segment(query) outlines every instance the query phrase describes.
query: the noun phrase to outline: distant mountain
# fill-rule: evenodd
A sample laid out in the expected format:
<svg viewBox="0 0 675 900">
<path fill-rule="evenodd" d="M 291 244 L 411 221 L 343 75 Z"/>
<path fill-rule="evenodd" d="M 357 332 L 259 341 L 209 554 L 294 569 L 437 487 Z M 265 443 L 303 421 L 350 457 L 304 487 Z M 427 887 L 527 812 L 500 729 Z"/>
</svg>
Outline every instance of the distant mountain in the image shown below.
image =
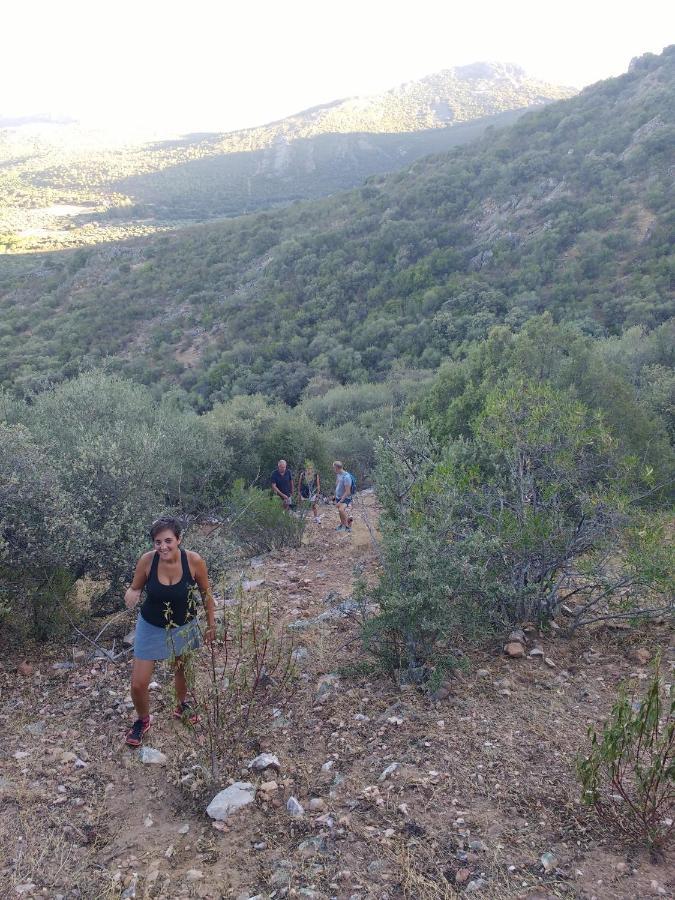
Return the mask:
<svg viewBox="0 0 675 900">
<path fill-rule="evenodd" d="M 675 210 L 672 170 L 675 141 L 675 47 L 658 56 L 646 55 L 623 76 L 593 85 L 574 97 L 523 115 L 513 126 L 484 135 L 475 143 L 417 161 L 405 171 L 371 178 L 363 187 L 320 200 L 123 243 L 68 252 L 7 257 L 0 271 L 0 383 L 20 389 L 38 388 L 48 379 L 62 379 L 90 366 L 104 365 L 161 390 L 180 384 L 199 408 L 235 394 L 260 392 L 295 402 L 312 378 L 331 383 L 384 379 L 404 368 L 432 369 L 501 322 L 516 327 L 545 310 L 591 334 L 610 334 L 630 325 L 658 326 L 672 316 L 672 223 Z"/>
<path fill-rule="evenodd" d="M 341 100 L 314 108 L 264 126 L 226 134 L 193 134 L 170 140 L 136 144 L 70 123 L 57 127 L 54 121 L 19 122 L 0 130 L 0 233 L 9 249 L 35 249 L 86 244 L 151 232 L 210 218 L 235 215 L 300 199 L 311 199 L 360 184 L 371 175 L 395 170 L 424 155 L 443 151 L 474 139 L 489 126 L 508 124 L 526 108 L 570 95 L 573 91 L 528 78 L 518 66 L 480 63 L 447 70 L 374 96 Z"/>
<path fill-rule="evenodd" d="M 517 65 L 483 62 L 448 69 L 375 95 L 348 98 L 307 110 L 270 125 L 240 133 L 249 136 L 252 146 L 257 149 L 280 137 L 294 139 L 325 134 L 364 132 L 396 134 L 443 127 L 493 115 L 509 110 L 521 109 L 572 96 L 576 91 L 531 78 Z"/>
</svg>

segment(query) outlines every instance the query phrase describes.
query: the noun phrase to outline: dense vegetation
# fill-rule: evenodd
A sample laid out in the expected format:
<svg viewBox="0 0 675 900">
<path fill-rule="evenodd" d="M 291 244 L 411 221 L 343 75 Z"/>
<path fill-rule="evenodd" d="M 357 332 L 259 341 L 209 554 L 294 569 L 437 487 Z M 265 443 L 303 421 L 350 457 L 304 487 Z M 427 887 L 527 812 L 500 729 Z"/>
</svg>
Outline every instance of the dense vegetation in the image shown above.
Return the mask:
<svg viewBox="0 0 675 900">
<path fill-rule="evenodd" d="M 556 319 L 575 322 L 584 333 L 604 335 L 634 324 L 655 327 L 671 314 L 673 188 L 669 172 L 672 145 L 675 50 L 644 58 L 624 76 L 590 87 L 577 97 L 551 105 L 448 155 L 419 161 L 403 174 L 373 178 L 362 189 L 326 200 L 113 247 L 15 260 L 0 282 L 3 323 L 1 380 L 5 385 L 31 389 L 98 364 L 162 390 L 177 383 L 199 409 L 237 394 L 261 392 L 295 404 L 314 379 L 334 384 L 382 380 L 401 368 L 433 369 L 502 322 L 518 328 L 532 315 L 549 310 Z"/>
<path fill-rule="evenodd" d="M 494 328 L 486 341 L 475 344 L 465 359 L 444 365 L 437 378 L 412 407 L 416 423 L 388 436 L 379 446 L 376 482 L 383 505 L 383 576 L 372 594 L 380 611 L 368 626 L 368 645 L 390 669 L 420 670 L 440 660 L 456 642 L 528 621 L 546 625 L 564 605 L 574 627 L 604 618 L 673 613 L 675 559 L 668 535 L 675 460 L 668 437 L 673 414 L 660 403 L 667 386 L 672 392 L 672 342 L 662 333 L 629 332 L 621 339 L 594 340 L 569 326 L 555 326 L 548 316 L 531 319 L 517 335 L 504 326 Z"/>
<path fill-rule="evenodd" d="M 381 612 L 369 625 L 368 644 L 388 666 L 422 670 L 460 638 L 530 618 L 546 622 L 572 594 L 576 624 L 605 614 L 617 595 L 625 616 L 668 596 L 672 564 L 664 539 L 673 478 L 672 188 L 668 177 L 673 136 L 674 50 L 639 60 L 629 73 L 534 114 L 449 155 L 423 160 L 401 175 L 373 179 L 361 189 L 339 197 L 114 247 L 38 257 L 10 257 L 2 275 L 0 452 L 7 463 L 0 475 L 0 601 L 6 609 L 30 609 L 36 626 L 53 619 L 40 611 L 72 596 L 72 584 L 86 574 L 115 594 L 143 540 L 148 519 L 170 510 L 192 520 L 237 521 L 228 533 L 241 550 L 274 544 L 278 510 L 259 492 L 279 455 L 296 468 L 311 458 L 330 485 L 330 459 L 342 456 L 362 483 L 374 472 L 383 507 L 383 582 L 373 590 Z"/>
</svg>

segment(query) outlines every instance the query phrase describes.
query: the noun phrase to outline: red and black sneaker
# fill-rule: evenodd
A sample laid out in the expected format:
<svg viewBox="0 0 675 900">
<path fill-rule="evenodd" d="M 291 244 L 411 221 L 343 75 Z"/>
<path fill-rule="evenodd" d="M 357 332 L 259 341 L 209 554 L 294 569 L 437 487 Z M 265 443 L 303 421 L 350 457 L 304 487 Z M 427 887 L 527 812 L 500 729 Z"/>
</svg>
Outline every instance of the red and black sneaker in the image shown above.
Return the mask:
<svg viewBox="0 0 675 900">
<path fill-rule="evenodd" d="M 189 701 L 182 701 L 177 704 L 173 712 L 173 718 L 187 722 L 192 725 L 196 725 L 200 720 L 200 716 Z"/>
<path fill-rule="evenodd" d="M 140 746 L 142 742 L 144 734 L 148 731 L 151 726 L 151 721 L 149 715 L 148 717 L 136 719 L 132 726 L 128 731 L 125 738 L 127 744 L 134 747 Z"/>
</svg>

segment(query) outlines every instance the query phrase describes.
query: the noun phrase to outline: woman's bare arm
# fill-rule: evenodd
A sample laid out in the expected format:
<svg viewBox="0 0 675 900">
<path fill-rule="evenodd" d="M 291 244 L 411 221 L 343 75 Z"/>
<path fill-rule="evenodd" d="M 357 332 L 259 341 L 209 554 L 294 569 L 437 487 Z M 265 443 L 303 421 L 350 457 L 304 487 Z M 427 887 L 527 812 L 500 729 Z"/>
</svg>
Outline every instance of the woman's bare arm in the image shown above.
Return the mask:
<svg viewBox="0 0 675 900">
<path fill-rule="evenodd" d="M 206 563 L 200 555 L 191 551 L 190 554 L 190 560 L 193 564 L 194 571 L 193 573 L 199 589 L 206 612 L 207 620 L 207 630 L 205 636 L 207 641 L 212 640 L 215 635 L 215 605 L 208 575 Z"/>
<path fill-rule="evenodd" d="M 148 575 L 148 559 L 152 554 L 152 552 L 141 555 L 137 563 L 131 585 L 127 590 L 124 596 L 124 602 L 127 609 L 132 609 L 139 602 L 142 591 L 147 581 Z"/>
</svg>

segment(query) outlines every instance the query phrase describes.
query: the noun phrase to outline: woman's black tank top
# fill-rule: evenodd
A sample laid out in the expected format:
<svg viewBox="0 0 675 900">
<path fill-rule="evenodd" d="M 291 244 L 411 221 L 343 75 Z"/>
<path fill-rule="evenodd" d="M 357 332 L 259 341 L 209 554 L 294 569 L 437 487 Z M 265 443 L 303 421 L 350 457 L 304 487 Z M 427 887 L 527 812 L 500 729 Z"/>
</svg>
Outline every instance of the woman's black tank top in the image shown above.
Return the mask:
<svg viewBox="0 0 675 900">
<path fill-rule="evenodd" d="M 198 593 L 196 587 L 196 582 L 190 571 L 186 552 L 181 547 L 182 577 L 176 584 L 170 585 L 161 584 L 157 572 L 159 560 L 159 553 L 154 554 L 146 586 L 146 597 L 139 612 L 146 622 L 162 628 L 180 626 L 196 617 Z"/>
</svg>

